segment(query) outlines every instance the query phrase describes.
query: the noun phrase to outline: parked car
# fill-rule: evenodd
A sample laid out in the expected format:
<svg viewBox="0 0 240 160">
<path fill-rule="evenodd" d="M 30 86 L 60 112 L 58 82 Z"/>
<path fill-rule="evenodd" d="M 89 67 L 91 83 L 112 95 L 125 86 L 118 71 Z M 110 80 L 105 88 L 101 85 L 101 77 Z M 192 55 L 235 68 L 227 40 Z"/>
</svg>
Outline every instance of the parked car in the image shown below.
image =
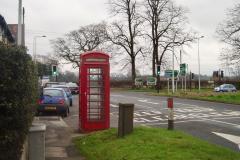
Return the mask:
<svg viewBox="0 0 240 160">
<path fill-rule="evenodd" d="M 56 112 L 57 114 L 61 114 L 62 116 L 67 117 L 69 113 L 69 100 L 65 91 L 63 90 L 65 89 L 57 88 L 44 88 L 41 96 L 38 101 L 37 114 L 38 115 L 43 112 Z"/>
<path fill-rule="evenodd" d="M 44 84 L 44 88 L 51 88 L 52 85 L 59 85 L 59 82 L 48 82 Z"/>
<path fill-rule="evenodd" d="M 75 83 L 67 83 L 66 85 L 68 86 L 71 91 L 72 94 L 79 94 L 79 86 Z"/>
<path fill-rule="evenodd" d="M 215 87 L 214 90 L 216 92 L 236 92 L 237 90 L 235 86 L 231 84 L 225 84 L 221 85 L 219 87 Z"/>
<path fill-rule="evenodd" d="M 73 104 L 72 95 L 71 91 L 68 86 L 64 85 L 53 85 L 50 87 L 55 88 L 60 88 L 64 89 L 64 90 L 66 93 L 70 103 L 70 106 L 74 105 Z"/>
</svg>

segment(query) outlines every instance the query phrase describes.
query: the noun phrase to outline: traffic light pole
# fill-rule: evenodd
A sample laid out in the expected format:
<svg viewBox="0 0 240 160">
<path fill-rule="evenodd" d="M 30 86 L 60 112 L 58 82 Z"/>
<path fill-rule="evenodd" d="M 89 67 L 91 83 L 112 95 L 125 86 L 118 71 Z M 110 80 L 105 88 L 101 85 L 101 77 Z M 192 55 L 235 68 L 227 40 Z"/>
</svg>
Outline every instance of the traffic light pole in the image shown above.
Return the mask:
<svg viewBox="0 0 240 160">
<path fill-rule="evenodd" d="M 158 63 L 157 66 L 157 93 L 161 92 L 160 91 L 160 71 L 161 67 Z"/>
</svg>

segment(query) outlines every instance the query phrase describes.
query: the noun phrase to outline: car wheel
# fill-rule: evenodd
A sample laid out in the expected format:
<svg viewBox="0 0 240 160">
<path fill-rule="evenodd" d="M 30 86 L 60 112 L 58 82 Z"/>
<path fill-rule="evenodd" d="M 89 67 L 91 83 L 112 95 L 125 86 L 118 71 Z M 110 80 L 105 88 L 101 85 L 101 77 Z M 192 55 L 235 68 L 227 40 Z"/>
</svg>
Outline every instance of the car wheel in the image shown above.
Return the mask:
<svg viewBox="0 0 240 160">
<path fill-rule="evenodd" d="M 64 117 L 68 117 L 69 113 L 69 109 L 67 109 L 63 114 L 62 116 Z"/>
</svg>

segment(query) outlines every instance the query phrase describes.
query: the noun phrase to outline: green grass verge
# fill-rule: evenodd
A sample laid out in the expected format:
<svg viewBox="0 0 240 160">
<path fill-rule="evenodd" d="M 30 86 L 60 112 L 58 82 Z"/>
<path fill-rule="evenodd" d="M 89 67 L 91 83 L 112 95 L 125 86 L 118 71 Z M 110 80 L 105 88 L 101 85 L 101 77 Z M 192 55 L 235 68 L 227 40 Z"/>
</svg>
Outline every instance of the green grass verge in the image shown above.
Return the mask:
<svg viewBox="0 0 240 160">
<path fill-rule="evenodd" d="M 148 88 L 133 89 L 129 89 L 123 88 L 125 89 L 113 89 L 113 91 L 122 91 L 139 92 L 143 92 L 147 93 L 151 95 L 158 96 L 162 96 L 175 97 L 182 98 L 199 100 L 203 100 L 215 102 L 219 102 L 233 104 L 240 104 L 240 92 L 226 92 L 222 93 L 218 92 L 213 92 L 212 89 L 201 89 L 200 93 L 197 88 L 190 91 L 189 90 L 186 92 L 182 92 L 181 89 L 180 89 L 172 95 L 171 90 L 169 94 L 167 91 L 168 90 L 160 90 L 160 93 L 156 93 L 158 92 L 154 89 Z"/>
<path fill-rule="evenodd" d="M 178 131 L 169 131 L 165 129 L 154 128 L 146 127 L 139 127 L 135 128 L 133 134 L 129 135 L 124 138 L 117 138 L 117 129 L 111 129 L 104 131 L 97 132 L 81 137 L 74 139 L 75 145 L 82 155 L 86 157 L 87 160 L 240 160 L 240 153 L 232 151 L 229 149 L 218 146 L 199 139 L 183 133 Z"/>
</svg>

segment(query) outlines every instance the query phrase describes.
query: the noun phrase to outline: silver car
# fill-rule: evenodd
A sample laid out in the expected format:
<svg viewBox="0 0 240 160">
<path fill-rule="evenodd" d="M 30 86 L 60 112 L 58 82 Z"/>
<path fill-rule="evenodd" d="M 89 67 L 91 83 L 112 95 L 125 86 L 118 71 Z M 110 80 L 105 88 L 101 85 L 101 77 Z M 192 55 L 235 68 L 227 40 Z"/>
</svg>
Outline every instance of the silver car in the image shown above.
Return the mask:
<svg viewBox="0 0 240 160">
<path fill-rule="evenodd" d="M 235 86 L 231 84 L 225 84 L 221 85 L 219 87 L 215 87 L 214 90 L 216 92 L 236 92 L 237 90 Z"/>
</svg>

